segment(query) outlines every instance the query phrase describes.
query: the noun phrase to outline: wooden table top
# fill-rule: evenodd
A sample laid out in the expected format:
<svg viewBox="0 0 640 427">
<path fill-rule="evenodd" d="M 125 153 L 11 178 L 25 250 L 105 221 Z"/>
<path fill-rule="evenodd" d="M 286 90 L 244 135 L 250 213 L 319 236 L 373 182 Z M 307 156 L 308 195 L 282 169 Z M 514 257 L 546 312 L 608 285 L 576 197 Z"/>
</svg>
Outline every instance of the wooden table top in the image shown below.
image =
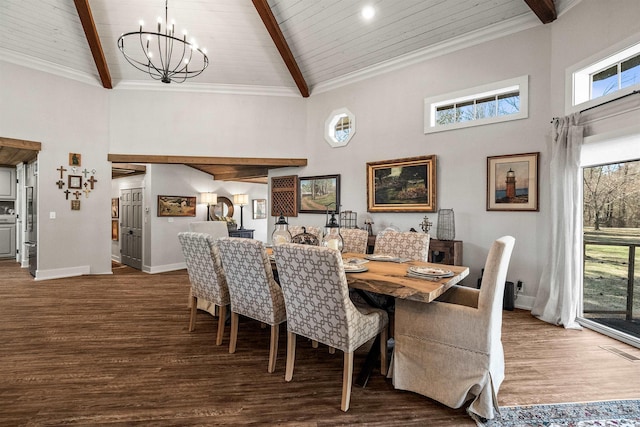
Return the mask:
<svg viewBox="0 0 640 427">
<path fill-rule="evenodd" d="M 424 302 L 431 302 L 449 288 L 469 275 L 469 267 L 429 263 L 420 261 L 411 261 L 402 263 L 370 260 L 366 265 L 369 269 L 364 272 L 346 274 L 349 286 L 355 289 L 360 289 L 400 298 Z M 419 266 L 450 270 L 455 274 L 451 277 L 443 278 L 435 281 L 407 276 L 408 266 Z M 365 254 L 345 253 L 342 258 L 365 258 Z"/>
<path fill-rule="evenodd" d="M 349 287 L 400 298 L 424 302 L 431 302 L 452 286 L 458 283 L 469 275 L 469 267 L 429 263 L 420 261 L 412 261 L 401 263 L 397 262 L 377 261 L 370 260 L 365 264 L 369 270 L 364 272 L 352 273 L 346 272 Z M 451 277 L 443 278 L 435 281 L 407 276 L 408 266 L 419 266 L 450 270 L 455 274 Z M 358 258 L 365 259 L 366 254 L 354 253 L 342 253 L 343 259 L 350 258 Z M 267 253 L 272 254 L 271 247 Z"/>
</svg>

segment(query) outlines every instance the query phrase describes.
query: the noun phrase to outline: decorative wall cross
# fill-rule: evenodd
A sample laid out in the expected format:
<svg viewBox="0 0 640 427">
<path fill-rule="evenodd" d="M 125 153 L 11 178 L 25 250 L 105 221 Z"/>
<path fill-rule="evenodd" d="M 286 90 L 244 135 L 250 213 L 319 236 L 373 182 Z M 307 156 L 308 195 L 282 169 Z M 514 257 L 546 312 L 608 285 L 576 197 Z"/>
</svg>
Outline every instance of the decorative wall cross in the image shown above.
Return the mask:
<svg viewBox="0 0 640 427">
<path fill-rule="evenodd" d="M 85 197 L 88 198 L 89 196 L 89 192 L 90 194 L 91 190 L 85 186 L 85 189 L 82 191 L 85 193 Z"/>
<path fill-rule="evenodd" d="M 60 180 L 56 182 L 56 186 L 57 185 L 59 189 L 63 189 L 62 188 L 65 184 L 65 182 L 61 180 Z"/>
<path fill-rule="evenodd" d="M 69 196 L 70 193 L 72 193 L 68 190 L 66 190 L 64 191 L 65 195 L 65 199 L 68 200 Z"/>
<path fill-rule="evenodd" d="M 86 179 L 88 174 L 91 172 L 85 168 L 82 172 L 83 175 L 84 173 L 84 178 Z"/>
<path fill-rule="evenodd" d="M 94 178 L 93 174 L 90 179 L 88 181 L 90 184 L 91 189 L 93 190 L 94 188 L 94 183 L 98 181 Z"/>
<path fill-rule="evenodd" d="M 68 170 L 62 166 L 59 167 L 61 168 L 55 169 L 61 172 L 60 173 L 60 179 L 64 178 L 63 177 L 63 173 Z"/>
<path fill-rule="evenodd" d="M 80 197 L 82 193 L 81 192 L 76 190 L 73 194 L 77 200 L 78 198 L 79 200 L 79 195 Z"/>
</svg>

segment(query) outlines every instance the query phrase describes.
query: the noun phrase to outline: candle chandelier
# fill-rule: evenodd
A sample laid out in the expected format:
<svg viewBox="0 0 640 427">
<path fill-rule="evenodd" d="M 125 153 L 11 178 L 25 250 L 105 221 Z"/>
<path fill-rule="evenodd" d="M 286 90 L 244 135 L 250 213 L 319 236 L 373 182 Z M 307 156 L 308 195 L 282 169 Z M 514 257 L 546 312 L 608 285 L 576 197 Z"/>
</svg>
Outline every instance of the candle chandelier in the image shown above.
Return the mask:
<svg viewBox="0 0 640 427">
<path fill-rule="evenodd" d="M 187 41 L 186 31 L 183 32 L 183 38 L 175 37 L 175 23 L 168 23 L 168 0 L 165 0 L 165 29 L 162 33 L 162 18 L 158 17 L 157 32 L 143 31 L 143 21 L 140 22 L 139 30 L 123 34 L 119 38 L 117 43 L 119 49 L 123 54 L 126 60 L 137 69 L 149 74 L 151 78 L 167 83 L 175 82 L 181 83 L 188 79 L 200 75 L 209 64 L 205 49 L 199 48 L 193 39 Z"/>
</svg>

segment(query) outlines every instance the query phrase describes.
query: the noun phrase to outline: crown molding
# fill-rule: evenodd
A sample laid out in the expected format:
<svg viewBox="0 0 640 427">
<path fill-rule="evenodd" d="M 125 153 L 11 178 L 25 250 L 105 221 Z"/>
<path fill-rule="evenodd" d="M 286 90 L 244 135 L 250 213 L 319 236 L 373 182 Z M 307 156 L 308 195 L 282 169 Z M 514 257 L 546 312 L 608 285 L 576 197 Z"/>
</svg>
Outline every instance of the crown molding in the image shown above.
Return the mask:
<svg viewBox="0 0 640 427">
<path fill-rule="evenodd" d="M 300 97 L 300 93 L 293 87 L 260 86 L 256 85 L 209 84 L 196 83 L 162 84 L 157 81 L 121 81 L 114 86 L 114 90 L 140 90 L 149 91 L 151 90 L 168 92 L 189 92 L 206 93 L 261 96 L 269 96 Z"/>
<path fill-rule="evenodd" d="M 47 61 L 25 55 L 21 53 L 5 49 L 0 47 L 0 56 L 1 60 L 38 71 L 56 75 L 60 77 L 71 79 L 76 81 L 98 87 L 103 87 L 97 75 L 93 75 L 79 71 Z"/>
<path fill-rule="evenodd" d="M 401 56 L 340 77 L 317 84 L 312 89 L 312 95 L 329 91 L 412 65 L 466 48 L 542 25 L 536 16 L 532 13 L 522 15 L 463 35 Z"/>
</svg>

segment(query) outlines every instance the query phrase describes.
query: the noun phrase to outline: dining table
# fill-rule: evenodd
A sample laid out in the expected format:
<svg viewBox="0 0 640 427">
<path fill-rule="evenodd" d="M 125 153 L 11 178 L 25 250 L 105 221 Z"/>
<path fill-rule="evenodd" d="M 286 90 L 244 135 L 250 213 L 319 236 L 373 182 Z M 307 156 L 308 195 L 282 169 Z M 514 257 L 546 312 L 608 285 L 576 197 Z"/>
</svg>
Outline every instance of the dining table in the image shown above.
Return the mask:
<svg viewBox="0 0 640 427">
<path fill-rule="evenodd" d="M 469 268 L 465 266 L 458 266 L 430 263 L 424 261 L 401 259 L 390 256 L 355 253 L 342 253 L 343 264 L 348 267 L 356 266 L 361 268 L 345 268 L 346 277 L 349 288 L 356 290 L 371 305 L 376 304 L 365 294 L 368 292 L 391 297 L 430 303 L 441 295 L 449 288 L 459 283 L 469 275 Z M 356 378 L 355 384 L 365 387 L 373 368 L 378 360 L 380 347 L 378 336 L 369 351 L 361 370 Z M 275 275 L 277 276 L 277 271 L 272 249 L 267 248 Z M 417 270 L 422 271 L 432 271 L 433 275 L 421 275 L 417 277 L 409 272 Z M 438 275 L 438 271 L 444 274 Z"/>
</svg>

